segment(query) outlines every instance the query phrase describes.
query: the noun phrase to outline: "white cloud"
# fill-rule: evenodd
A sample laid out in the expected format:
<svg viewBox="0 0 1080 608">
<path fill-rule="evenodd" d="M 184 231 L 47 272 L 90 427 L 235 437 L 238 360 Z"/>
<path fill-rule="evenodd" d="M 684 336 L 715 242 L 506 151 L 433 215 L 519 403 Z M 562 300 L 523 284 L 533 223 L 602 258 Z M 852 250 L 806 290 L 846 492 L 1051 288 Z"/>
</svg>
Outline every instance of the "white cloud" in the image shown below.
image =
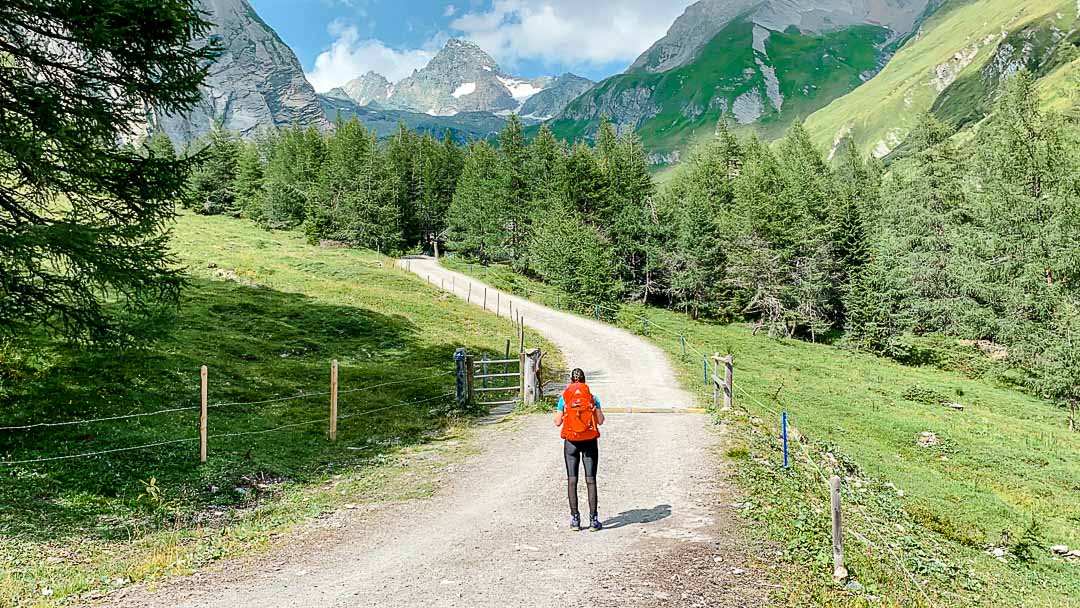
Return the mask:
<svg viewBox="0 0 1080 608">
<path fill-rule="evenodd" d="M 630 62 L 665 34 L 668 28 L 692 1 L 621 0 L 495 0 L 489 9 L 460 15 L 450 26 L 478 44 L 503 64 L 512 65 L 521 60 L 533 60 L 552 65 L 593 67 L 618 62 Z"/>
<path fill-rule="evenodd" d="M 454 16 L 457 12 L 457 8 L 452 4 L 448 4 L 443 12 L 443 16 L 448 18 Z"/>
<path fill-rule="evenodd" d="M 400 80 L 428 63 L 437 50 L 436 41 L 432 40 L 422 48 L 401 50 L 388 47 L 378 39 L 362 39 L 357 28 L 336 20 L 327 27 L 334 40 L 331 47 L 316 57 L 313 71 L 306 75 L 317 92 L 324 92 L 341 85 L 371 70 L 381 74 L 393 82 Z"/>
</svg>

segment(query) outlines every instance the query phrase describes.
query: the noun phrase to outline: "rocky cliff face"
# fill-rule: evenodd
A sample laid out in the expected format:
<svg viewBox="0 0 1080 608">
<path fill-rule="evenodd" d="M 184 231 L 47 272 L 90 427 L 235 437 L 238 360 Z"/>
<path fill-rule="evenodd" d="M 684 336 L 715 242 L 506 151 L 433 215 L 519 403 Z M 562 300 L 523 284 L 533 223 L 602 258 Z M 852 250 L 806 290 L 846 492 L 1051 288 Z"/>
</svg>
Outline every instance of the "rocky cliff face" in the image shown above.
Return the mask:
<svg viewBox="0 0 1080 608">
<path fill-rule="evenodd" d="M 690 6 L 686 10 L 672 25 L 665 36 L 655 43 L 632 64 L 630 70 L 642 69 L 651 72 L 662 72 L 682 66 L 691 61 L 699 49 L 711 40 L 720 30 L 737 17 L 760 4 L 762 0 L 702 0 Z"/>
<path fill-rule="evenodd" d="M 567 72 L 553 81 L 549 86 L 526 101 L 521 108 L 519 113 L 526 118 L 538 120 L 545 120 L 560 114 L 569 104 L 595 85 L 591 80 Z"/>
<path fill-rule="evenodd" d="M 208 36 L 220 41 L 225 50 L 212 68 L 203 88 L 203 100 L 187 115 L 169 115 L 151 111 L 150 121 L 152 128 L 164 130 L 178 146 L 207 134 L 216 123 L 247 138 L 265 129 L 297 124 L 328 128 L 329 124 L 314 90 L 305 77 L 301 66 L 294 53 L 256 13 L 247 0 L 200 0 L 200 5 L 214 25 Z"/>
</svg>

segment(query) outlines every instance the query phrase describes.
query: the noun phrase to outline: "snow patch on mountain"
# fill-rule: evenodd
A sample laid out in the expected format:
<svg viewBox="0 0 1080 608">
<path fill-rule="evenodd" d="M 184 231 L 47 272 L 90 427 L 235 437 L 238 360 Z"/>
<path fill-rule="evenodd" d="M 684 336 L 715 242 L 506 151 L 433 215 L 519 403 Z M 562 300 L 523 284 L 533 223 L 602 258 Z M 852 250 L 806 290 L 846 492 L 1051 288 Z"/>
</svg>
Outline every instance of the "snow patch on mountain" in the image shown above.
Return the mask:
<svg viewBox="0 0 1080 608">
<path fill-rule="evenodd" d="M 533 82 L 499 76 L 497 78 L 508 90 L 513 98 L 522 104 L 530 98 L 545 89 L 544 88 L 535 86 Z"/>
<path fill-rule="evenodd" d="M 476 82 L 469 82 L 461 85 L 451 94 L 454 98 L 458 99 L 464 96 L 469 95 L 475 93 L 476 89 Z"/>
</svg>

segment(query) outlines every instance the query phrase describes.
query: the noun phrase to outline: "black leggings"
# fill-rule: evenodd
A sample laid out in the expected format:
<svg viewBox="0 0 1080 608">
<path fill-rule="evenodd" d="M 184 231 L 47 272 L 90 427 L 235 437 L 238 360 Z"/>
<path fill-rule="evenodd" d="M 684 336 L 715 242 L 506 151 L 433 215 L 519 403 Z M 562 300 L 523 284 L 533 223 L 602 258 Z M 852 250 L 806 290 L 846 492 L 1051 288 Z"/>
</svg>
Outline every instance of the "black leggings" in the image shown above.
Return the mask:
<svg viewBox="0 0 1080 608">
<path fill-rule="evenodd" d="M 596 476 L 598 461 L 598 443 L 596 439 L 586 441 L 572 442 L 568 440 L 564 440 L 564 454 L 568 477 L 568 498 L 570 509 L 572 515 L 579 515 L 577 488 L 579 466 L 579 462 L 583 461 L 587 486 L 590 515 L 597 514 L 597 499 Z"/>
</svg>

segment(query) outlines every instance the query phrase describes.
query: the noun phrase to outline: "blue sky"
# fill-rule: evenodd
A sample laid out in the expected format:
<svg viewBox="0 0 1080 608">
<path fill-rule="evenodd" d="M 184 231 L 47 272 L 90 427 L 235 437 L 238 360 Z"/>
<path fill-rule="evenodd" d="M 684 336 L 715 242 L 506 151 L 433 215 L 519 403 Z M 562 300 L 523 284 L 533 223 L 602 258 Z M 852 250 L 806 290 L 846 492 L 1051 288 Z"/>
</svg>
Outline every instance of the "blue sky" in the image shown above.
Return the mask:
<svg viewBox="0 0 1080 608">
<path fill-rule="evenodd" d="M 597 80 L 624 70 L 634 58 L 661 36 L 692 0 L 462 0 L 452 3 L 423 0 L 249 0 L 259 14 L 294 49 L 315 89 L 325 91 L 372 69 L 396 81 L 427 62 L 449 37 L 461 37 L 477 43 L 495 58 L 506 71 L 525 77 L 572 72 Z"/>
</svg>

